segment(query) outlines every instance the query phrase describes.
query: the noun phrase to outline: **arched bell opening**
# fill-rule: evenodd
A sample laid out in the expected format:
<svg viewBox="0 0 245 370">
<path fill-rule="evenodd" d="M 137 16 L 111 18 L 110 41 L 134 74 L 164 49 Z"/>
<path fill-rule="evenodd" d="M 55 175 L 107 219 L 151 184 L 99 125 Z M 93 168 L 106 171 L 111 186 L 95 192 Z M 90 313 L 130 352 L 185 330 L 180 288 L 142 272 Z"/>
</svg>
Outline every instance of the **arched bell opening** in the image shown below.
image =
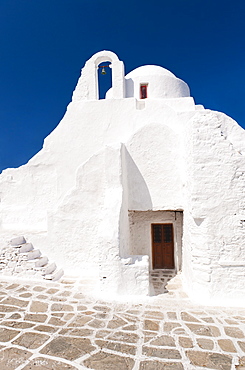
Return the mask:
<svg viewBox="0 0 245 370">
<path fill-rule="evenodd" d="M 98 81 L 98 98 L 101 99 L 105 99 L 105 95 L 108 90 L 112 87 L 112 66 L 111 62 L 107 61 L 99 64 L 97 68 L 97 72 L 98 76 L 97 75 Z"/>
<path fill-rule="evenodd" d="M 73 100 L 97 100 L 100 98 L 104 99 L 105 92 L 111 87 L 110 99 L 121 99 L 125 97 L 125 92 L 124 85 L 125 81 L 124 76 L 124 66 L 123 62 L 119 60 L 116 54 L 112 52 L 104 50 L 93 55 L 86 63 L 82 71 L 81 77 L 78 84 L 76 89 L 73 94 Z M 110 67 L 104 67 L 106 74 L 101 74 L 103 69 L 99 68 L 102 65 L 110 65 Z"/>
</svg>

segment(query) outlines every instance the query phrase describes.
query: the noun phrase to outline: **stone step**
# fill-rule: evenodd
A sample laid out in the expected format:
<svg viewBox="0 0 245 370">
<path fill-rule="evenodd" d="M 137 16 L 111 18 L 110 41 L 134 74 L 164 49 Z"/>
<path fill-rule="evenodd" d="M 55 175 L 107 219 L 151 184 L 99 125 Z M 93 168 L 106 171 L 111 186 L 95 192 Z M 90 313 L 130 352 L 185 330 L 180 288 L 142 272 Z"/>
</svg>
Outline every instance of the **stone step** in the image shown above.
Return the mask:
<svg viewBox="0 0 245 370">
<path fill-rule="evenodd" d="M 42 257 L 41 257 L 36 261 L 35 266 L 36 267 L 43 267 L 48 264 L 48 257 L 44 256 Z"/>
<path fill-rule="evenodd" d="M 32 244 L 33 243 L 26 243 L 22 245 L 21 244 L 19 251 L 19 253 L 26 253 L 31 251 L 35 249 L 34 248 Z"/>
<path fill-rule="evenodd" d="M 63 269 L 61 269 L 57 271 L 53 274 L 49 274 L 44 276 L 44 279 L 49 280 L 56 281 L 60 279 L 64 274 L 64 273 Z"/>
<path fill-rule="evenodd" d="M 43 275 L 48 275 L 52 273 L 56 270 L 57 267 L 55 263 L 54 262 L 48 265 L 47 266 L 44 270 L 43 273 Z"/>
<path fill-rule="evenodd" d="M 53 278 L 52 276 L 52 281 L 56 281 L 60 279 L 64 274 L 64 270 L 62 269 L 60 269 L 53 274 L 52 273 Z"/>
<path fill-rule="evenodd" d="M 32 260 L 37 258 L 41 256 L 41 253 L 39 249 L 37 250 L 33 250 L 27 253 L 27 260 Z"/>
<path fill-rule="evenodd" d="M 9 276 L 31 276 L 45 279 L 55 281 L 59 280 L 64 273 L 63 269 L 57 270 L 57 267 L 55 263 L 48 263 L 49 261 L 47 256 L 41 256 L 41 251 L 38 249 L 34 249 L 33 244 L 25 241 L 27 240 L 23 236 L 19 236 L 11 239 L 7 246 L 1 249 L 0 256 L 0 273 Z"/>
<path fill-rule="evenodd" d="M 11 246 L 18 246 L 22 244 L 25 244 L 26 242 L 25 238 L 23 237 L 25 236 L 19 236 L 21 237 L 16 237 L 10 240 L 10 242 L 9 242 Z"/>
</svg>

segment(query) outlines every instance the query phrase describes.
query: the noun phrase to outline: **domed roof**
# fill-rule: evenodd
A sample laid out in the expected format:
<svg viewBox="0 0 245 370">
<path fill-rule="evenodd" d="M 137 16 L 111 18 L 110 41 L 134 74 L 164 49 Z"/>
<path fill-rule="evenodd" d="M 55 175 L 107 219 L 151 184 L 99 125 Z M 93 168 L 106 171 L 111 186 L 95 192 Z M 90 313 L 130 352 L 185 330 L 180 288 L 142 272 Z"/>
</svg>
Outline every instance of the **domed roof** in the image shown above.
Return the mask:
<svg viewBox="0 0 245 370">
<path fill-rule="evenodd" d="M 124 77 L 129 78 L 130 78 L 142 76 L 154 76 L 159 75 L 163 76 L 163 75 L 171 77 L 176 77 L 173 73 L 166 69 L 162 67 L 154 65 L 144 65 L 146 66 L 141 66 L 135 69 L 129 73 Z"/>
</svg>

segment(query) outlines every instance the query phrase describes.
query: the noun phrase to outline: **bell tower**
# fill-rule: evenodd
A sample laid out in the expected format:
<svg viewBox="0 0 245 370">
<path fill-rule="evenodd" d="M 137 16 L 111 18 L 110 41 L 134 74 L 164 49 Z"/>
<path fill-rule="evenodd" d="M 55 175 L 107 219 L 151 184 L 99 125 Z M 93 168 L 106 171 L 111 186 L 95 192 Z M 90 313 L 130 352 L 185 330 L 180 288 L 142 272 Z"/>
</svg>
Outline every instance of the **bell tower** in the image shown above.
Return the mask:
<svg viewBox="0 0 245 370">
<path fill-rule="evenodd" d="M 118 59 L 117 55 L 113 52 L 104 50 L 99 52 L 95 54 L 86 62 L 81 74 L 78 84 L 73 94 L 73 101 L 86 100 L 99 100 L 98 77 L 97 72 L 99 64 L 107 62 L 111 63 L 110 67 L 112 70 L 112 90 L 111 99 L 120 99 L 125 97 L 125 89 L 124 85 L 125 81 L 124 76 L 124 66 L 123 62 Z"/>
</svg>

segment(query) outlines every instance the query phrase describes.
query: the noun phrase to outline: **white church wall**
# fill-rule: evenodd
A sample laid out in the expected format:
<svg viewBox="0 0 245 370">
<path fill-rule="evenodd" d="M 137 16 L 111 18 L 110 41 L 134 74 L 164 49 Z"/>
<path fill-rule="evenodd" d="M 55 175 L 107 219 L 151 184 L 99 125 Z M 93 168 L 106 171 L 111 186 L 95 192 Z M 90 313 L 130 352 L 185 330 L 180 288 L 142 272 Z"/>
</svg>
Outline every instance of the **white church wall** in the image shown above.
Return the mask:
<svg viewBox="0 0 245 370">
<path fill-rule="evenodd" d="M 236 121 L 235 121 L 230 117 L 224 114 L 219 112 L 219 115 L 222 116 L 221 125 L 221 135 L 227 140 L 234 149 L 236 151 L 243 155 L 245 154 L 245 131 L 242 127 L 238 125 Z"/>
<path fill-rule="evenodd" d="M 0 176 L 0 191 L 1 195 L 0 210 L 0 227 L 1 235 L 0 239 L 3 246 L 12 236 L 24 235 L 31 239 L 34 244 L 38 246 L 42 245 L 46 246 L 45 237 L 47 229 L 47 210 L 52 209 L 52 200 L 57 198 L 57 190 L 56 186 L 57 180 L 57 173 L 55 168 L 44 162 L 22 166 L 17 169 L 6 169 Z"/>
<path fill-rule="evenodd" d="M 165 119 L 160 124 L 150 123 L 133 135 L 132 139 L 127 143 L 128 157 L 127 155 L 128 175 L 129 201 L 129 210 L 177 210 L 183 208 L 183 196 L 182 192 L 183 184 L 180 174 L 181 160 L 181 154 L 182 148 L 179 142 L 180 139 L 177 133 L 165 125 Z"/>
<path fill-rule="evenodd" d="M 122 203 L 120 215 L 120 220 L 119 241 L 120 257 L 124 258 L 127 257 L 132 254 L 130 248 L 130 231 L 129 227 L 128 208 L 129 195 L 128 180 L 127 161 L 126 156 L 127 158 L 127 152 L 126 148 L 124 144 L 122 144 L 121 147 L 121 178 L 123 190 L 122 197 Z"/>
<path fill-rule="evenodd" d="M 96 292 L 100 294 L 108 292 L 118 294 L 142 294 L 147 295 L 149 290 L 149 261 L 142 256 L 134 259 L 129 263 L 119 256 L 126 253 L 120 250 L 121 237 L 126 236 L 128 222 L 127 217 L 122 217 L 124 212 L 128 214 L 127 208 L 123 208 L 123 191 L 121 157 L 121 144 L 113 147 L 107 147 L 95 155 L 78 169 L 76 186 L 64 199 L 56 210 L 49 216 L 48 240 L 50 256 L 56 256 L 56 260 L 69 275 L 91 277 L 97 279 L 97 285 Z M 130 287 L 130 291 L 125 290 L 125 286 Z M 126 233 L 120 236 L 119 230 Z"/>
<path fill-rule="evenodd" d="M 131 258 L 124 260 L 123 258 L 121 261 L 120 282 L 118 292 L 119 294 L 132 295 L 144 295 L 144 296 L 148 295 L 150 291 L 149 272 L 149 257 L 146 255 L 140 255 L 138 256 L 132 256 Z M 126 261 L 130 259 L 130 262 Z"/>
<path fill-rule="evenodd" d="M 234 145 L 223 132 L 227 121 L 225 115 L 215 112 L 207 111 L 198 113 L 190 123 L 192 132 L 189 143 L 191 155 L 188 168 L 191 186 L 189 185 L 187 201 L 185 206 L 184 243 L 183 269 L 188 291 L 196 300 L 221 304 L 243 304 L 245 297 L 245 283 L 244 279 L 245 267 L 245 249 L 242 208 L 240 204 L 244 202 L 245 168 L 245 159 L 238 149 L 239 140 Z M 228 279 L 230 283 L 224 286 Z M 236 291 L 236 297 L 231 293 Z M 237 132 L 241 131 L 237 126 Z"/>
<path fill-rule="evenodd" d="M 183 184 L 183 179 L 180 174 L 182 146 L 178 143 L 179 139 L 178 134 L 163 124 L 153 124 L 147 125 L 134 134 L 127 144 L 127 148 L 125 148 L 125 157 L 127 170 L 128 194 L 128 209 L 132 211 L 130 219 L 130 254 L 144 254 L 149 256 L 150 260 L 150 266 L 152 269 L 151 232 L 151 223 L 158 222 L 174 222 L 176 268 L 179 269 L 181 264 L 181 249 L 182 227 L 177 221 L 168 215 L 173 213 L 165 212 L 151 212 L 148 210 L 182 210 L 183 196 L 182 190 Z M 132 221 L 132 214 L 137 218 Z M 137 210 L 141 212 L 132 212 Z"/>
<path fill-rule="evenodd" d="M 211 301 L 209 292 L 210 284 L 211 261 L 210 250 L 211 246 L 208 242 L 208 232 L 205 224 L 202 219 L 196 219 L 196 223 L 186 207 L 185 209 L 183 223 L 183 250 L 182 261 L 183 281 L 186 290 L 191 297 L 198 302 L 200 300 L 206 304 Z"/>
<path fill-rule="evenodd" d="M 71 190 L 60 204 L 49 216 L 48 240 L 50 248 L 50 254 L 59 256 L 58 263 L 63 265 L 68 273 L 74 275 L 86 275 L 90 272 L 93 276 L 99 273 L 99 265 L 102 263 L 110 265 L 111 261 L 119 261 L 119 238 L 118 234 L 119 228 L 119 218 L 121 206 L 122 190 L 120 179 L 120 173 L 121 169 L 120 160 L 120 149 L 108 148 L 97 153 L 78 169 L 76 186 Z"/>
<path fill-rule="evenodd" d="M 110 100 L 73 102 L 69 105 L 65 116 L 53 132 L 45 139 L 43 149 L 25 165 L 15 169 L 7 169 L 0 175 L 0 183 L 1 201 L 0 205 L 1 213 L 1 236 L 3 241 L 20 233 L 30 238 L 39 249 L 40 246 L 45 254 L 48 248 L 45 238 L 45 234 L 47 230 L 47 212 L 56 207 L 57 203 L 61 201 L 67 192 L 75 185 L 76 171 L 79 166 L 93 156 L 93 154 L 105 146 L 118 141 L 125 142 L 140 128 L 152 121 L 160 124 L 164 122 L 175 131 L 184 129 L 185 123 L 194 112 L 194 106 L 192 111 L 184 114 L 180 124 L 177 115 L 173 108 L 169 108 L 162 100 L 150 100 L 146 102 L 143 110 L 137 108 L 137 100 L 133 99 L 116 99 Z"/>
</svg>

